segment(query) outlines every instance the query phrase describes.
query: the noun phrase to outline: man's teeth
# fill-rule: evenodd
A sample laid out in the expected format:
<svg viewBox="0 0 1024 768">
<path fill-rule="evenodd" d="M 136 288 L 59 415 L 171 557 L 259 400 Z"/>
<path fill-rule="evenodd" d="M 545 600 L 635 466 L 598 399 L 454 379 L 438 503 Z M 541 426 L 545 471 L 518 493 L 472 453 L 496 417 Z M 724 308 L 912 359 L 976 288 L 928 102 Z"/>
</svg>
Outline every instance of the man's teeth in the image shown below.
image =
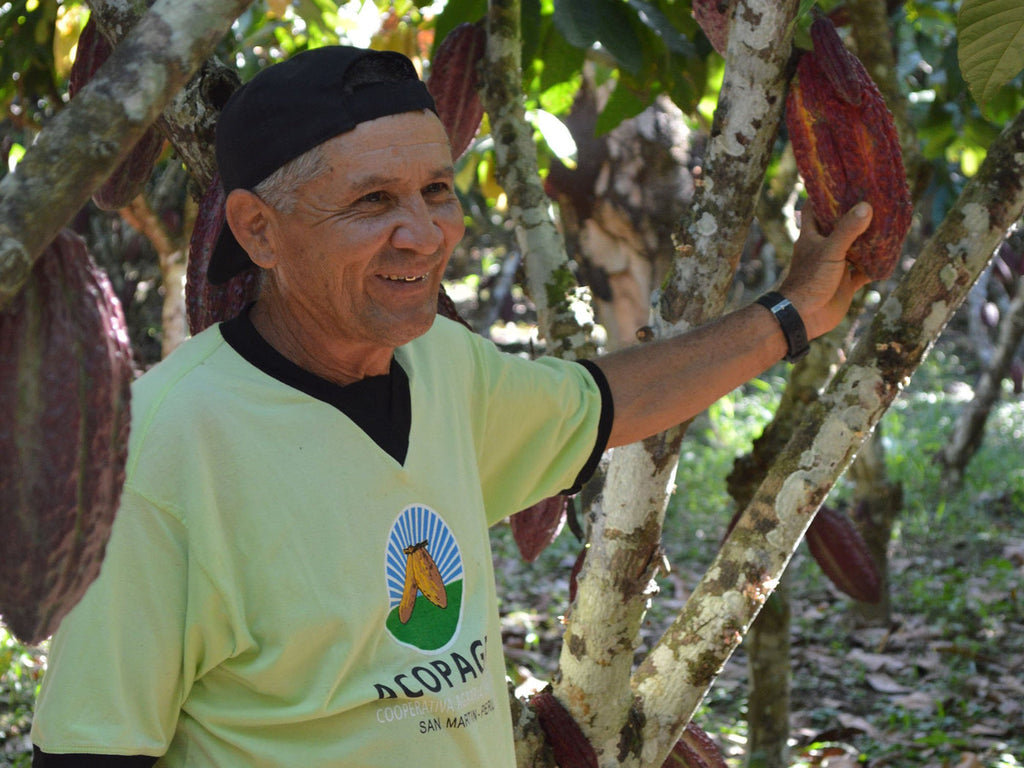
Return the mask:
<svg viewBox="0 0 1024 768">
<path fill-rule="evenodd" d="M 391 275 L 384 275 L 385 279 L 393 281 L 406 282 L 408 283 L 422 281 L 427 279 L 427 274 L 415 276 Z"/>
</svg>

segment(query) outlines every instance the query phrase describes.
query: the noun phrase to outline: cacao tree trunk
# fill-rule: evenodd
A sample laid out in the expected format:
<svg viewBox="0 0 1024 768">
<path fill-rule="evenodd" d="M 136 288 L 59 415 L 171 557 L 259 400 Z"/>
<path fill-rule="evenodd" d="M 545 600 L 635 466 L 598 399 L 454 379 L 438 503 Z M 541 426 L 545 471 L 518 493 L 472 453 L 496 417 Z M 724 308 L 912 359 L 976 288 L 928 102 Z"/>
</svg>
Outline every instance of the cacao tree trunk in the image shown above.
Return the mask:
<svg viewBox="0 0 1024 768">
<path fill-rule="evenodd" d="M 644 111 L 601 136 L 596 135 L 597 119 L 615 83 L 595 84 L 591 68 L 585 66 L 583 80 L 566 123 L 577 145 L 576 165 L 571 169 L 556 160 L 551 163 L 545 186 L 558 200 L 561 227 L 567 248 L 592 295 L 596 318 L 607 331 L 606 348 L 613 350 L 637 343 L 637 331 L 650 322 L 651 293 L 666 275 L 676 252 L 674 238 L 679 222 L 693 198 L 695 186 L 693 171 L 695 149 L 704 138 L 688 129 L 681 111 L 664 95 Z"/>
<path fill-rule="evenodd" d="M 694 710 L 681 716 L 677 701 L 658 700 L 653 707 L 627 680 L 633 649 L 649 595 L 646 587 L 653 575 L 667 499 L 675 480 L 680 445 L 685 431 L 685 425 L 643 442 L 617 449 L 611 455 L 605 488 L 592 513 L 590 546 L 566 629 L 555 689 L 594 742 L 602 765 L 659 765 Z M 780 120 L 786 82 L 784 74 L 790 48 L 790 24 L 796 13 L 796 2 L 772 3 L 753 1 L 739 3 L 729 44 L 725 78 L 706 156 L 704 185 L 697 191 L 693 208 L 681 233 L 682 245 L 662 294 L 658 333 L 664 337 L 694 327 L 721 313 L 739 260 Z M 694 637 L 695 661 L 720 641 L 717 636 Z M 636 706 L 639 693 L 644 717 L 630 716 L 629 705 Z M 660 678 L 665 685 L 679 691 L 680 679 Z M 649 736 L 656 731 L 664 742 Z"/>
<path fill-rule="evenodd" d="M 881 586 L 881 600 L 876 603 L 854 601 L 849 604 L 848 614 L 854 626 L 888 627 L 891 622 L 891 598 L 889 584 L 889 563 L 888 552 L 894 524 L 902 508 L 902 484 L 889 480 L 882 437 L 883 425 L 879 424 L 861 447 L 850 468 L 849 474 L 854 483 L 854 508 L 850 517 L 867 545 L 879 574 Z"/>
<path fill-rule="evenodd" d="M 747 720 L 748 725 L 746 765 L 750 768 L 786 768 L 790 765 L 788 744 L 790 712 L 790 631 L 791 621 L 790 578 L 787 570 L 782 576 L 777 587 L 753 623 L 745 641 L 750 679 Z"/>
<path fill-rule="evenodd" d="M 591 336 L 593 325 L 592 311 L 570 268 L 564 245 L 549 211 L 550 202 L 541 183 L 532 127 L 526 122 L 521 69 L 521 16 L 519 0 L 490 0 L 486 22 L 487 42 L 482 71 L 482 100 L 490 121 L 496 160 L 496 175 L 508 198 L 510 216 L 514 224 L 527 278 L 527 291 L 537 310 L 539 334 L 548 341 L 548 354 L 567 359 L 594 357 L 597 350 Z"/>
<path fill-rule="evenodd" d="M 790 621 L 791 611 L 789 590 L 781 588 L 786 581 L 784 574 L 780 584 L 751 625 L 748 635 L 749 698 L 747 712 L 748 736 L 747 764 L 753 768 L 785 768 L 788 764 L 788 746 L 790 711 Z M 846 320 L 832 332 L 815 343 L 806 357 L 792 368 L 787 386 L 772 420 L 755 443 L 750 453 L 737 459 L 727 481 L 728 490 L 740 511 L 747 507 L 779 453 L 784 447 L 808 405 L 816 400 L 838 359 L 838 351 L 853 321 L 861 312 L 863 305 L 859 299 L 852 305 Z M 791 254 L 792 241 L 782 244 Z"/>
<path fill-rule="evenodd" d="M 125 156 L 176 93 L 208 57 L 231 24 L 252 0 L 158 0 L 124 38 L 90 84 L 47 125 L 13 171 L 0 180 L 0 308 L 6 305 L 24 283 L 34 261 L 58 231 L 85 204 L 91 194 Z"/>
</svg>

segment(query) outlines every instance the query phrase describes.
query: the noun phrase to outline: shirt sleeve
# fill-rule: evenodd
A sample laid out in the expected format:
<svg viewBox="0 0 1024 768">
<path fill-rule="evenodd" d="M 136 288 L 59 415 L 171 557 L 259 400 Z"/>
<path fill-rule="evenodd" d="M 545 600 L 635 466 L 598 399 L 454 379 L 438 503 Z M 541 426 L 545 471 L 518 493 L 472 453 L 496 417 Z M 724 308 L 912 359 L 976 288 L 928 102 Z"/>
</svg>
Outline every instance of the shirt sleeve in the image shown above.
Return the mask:
<svg viewBox="0 0 1024 768">
<path fill-rule="evenodd" d="M 33 721 L 32 740 L 41 751 L 53 754 L 91 754 L 129 756 L 160 756 L 166 751 L 174 732 L 179 710 L 190 684 L 184 673 L 184 647 L 188 575 L 187 537 L 180 522 L 125 486 L 99 576 L 61 624 L 53 638 Z"/>
<path fill-rule="evenodd" d="M 613 418 L 611 396 L 598 367 L 547 357 L 529 360 L 501 352 L 491 345 L 491 350 L 481 351 L 483 374 L 477 379 L 484 384 L 477 391 L 477 410 L 485 414 L 477 438 L 480 473 L 489 522 L 493 523 L 547 497 L 563 492 L 574 492 L 594 471 L 606 446 Z"/>
</svg>

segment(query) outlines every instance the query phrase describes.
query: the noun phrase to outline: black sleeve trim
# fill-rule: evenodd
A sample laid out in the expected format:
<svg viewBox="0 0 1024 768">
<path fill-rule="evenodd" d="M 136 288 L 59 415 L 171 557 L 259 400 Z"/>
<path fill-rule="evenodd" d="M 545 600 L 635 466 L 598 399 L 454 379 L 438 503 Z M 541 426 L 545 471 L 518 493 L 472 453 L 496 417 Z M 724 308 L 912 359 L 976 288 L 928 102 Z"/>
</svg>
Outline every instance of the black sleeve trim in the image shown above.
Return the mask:
<svg viewBox="0 0 1024 768">
<path fill-rule="evenodd" d="M 588 370 L 595 382 L 601 395 L 602 405 L 595 445 L 591 455 L 579 473 L 572 487 L 561 493 L 568 495 L 577 493 L 588 480 L 593 476 L 606 449 L 614 421 L 614 405 L 610 387 L 605 376 L 598 365 L 589 359 L 576 361 Z"/>
<path fill-rule="evenodd" d="M 158 761 L 158 757 L 140 755 L 134 756 L 91 754 L 56 754 L 43 752 L 37 747 L 33 747 L 33 755 L 32 768 L 150 768 Z"/>
</svg>

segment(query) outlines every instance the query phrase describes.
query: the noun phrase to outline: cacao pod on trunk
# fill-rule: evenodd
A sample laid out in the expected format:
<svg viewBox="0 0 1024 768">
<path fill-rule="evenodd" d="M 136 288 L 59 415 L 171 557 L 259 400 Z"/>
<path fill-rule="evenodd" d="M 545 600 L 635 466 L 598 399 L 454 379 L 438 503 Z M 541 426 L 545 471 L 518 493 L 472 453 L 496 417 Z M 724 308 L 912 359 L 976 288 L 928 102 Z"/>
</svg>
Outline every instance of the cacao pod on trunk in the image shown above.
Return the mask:
<svg viewBox="0 0 1024 768">
<path fill-rule="evenodd" d="M 476 134 L 482 121 L 484 110 L 479 91 L 478 66 L 483 59 L 486 46 L 486 30 L 482 22 L 471 23 L 465 22 L 454 27 L 445 37 L 438 46 L 426 84 L 427 88 L 434 100 L 438 115 L 448 134 L 453 158 L 457 159 L 466 151 Z"/>
<path fill-rule="evenodd" d="M 529 704 L 536 714 L 539 722 L 552 749 L 555 760 L 559 768 L 598 768 L 597 754 L 571 715 L 548 688 L 530 697 Z"/>
<path fill-rule="evenodd" d="M 911 223 L 912 204 L 895 123 L 877 87 L 857 57 L 846 48 L 828 17 L 820 16 L 812 24 L 813 51 L 802 53 L 786 101 L 786 124 L 798 166 L 822 232 L 829 235 L 839 218 L 858 202 L 865 200 L 873 206 L 874 214 L 868 229 L 852 244 L 847 259 L 874 280 L 886 279 L 893 272 Z"/>
<path fill-rule="evenodd" d="M 513 536 L 521 555 L 526 562 L 533 562 L 545 548 L 555 540 L 563 528 L 567 518 L 567 496 L 557 495 L 543 500 L 532 506 L 513 514 L 509 519 Z"/>
<path fill-rule="evenodd" d="M 726 761 L 714 740 L 701 728 L 691 721 L 686 725 L 680 739 L 674 746 L 661 768 L 728 768 Z"/>
<path fill-rule="evenodd" d="M 838 589 L 858 601 L 869 603 L 878 603 L 882 597 L 880 573 L 865 541 L 851 521 L 843 514 L 829 507 L 822 506 L 809 526 L 805 536 L 810 552 L 824 572 Z"/>
<path fill-rule="evenodd" d="M 101 186 L 93 192 L 93 201 L 100 209 L 111 211 L 125 207 L 143 190 L 162 151 L 164 143 L 164 136 L 155 126 L 151 126 Z M 69 76 L 69 94 L 71 98 L 91 80 L 97 70 L 111 56 L 111 46 L 97 28 L 92 16 L 79 35 L 75 58 Z"/>
<path fill-rule="evenodd" d="M 98 574 L 124 481 L 130 413 L 130 385 L 133 378 L 131 351 L 122 309 L 104 272 L 92 260 L 82 238 L 64 229 L 39 257 L 23 290 L 0 315 L 0 398 L 7 410 L 0 424 L 0 592 L 0 613 L 13 634 L 24 642 L 35 643 L 50 635 Z"/>
<path fill-rule="evenodd" d="M 190 333 L 196 334 L 213 324 L 233 318 L 244 307 L 257 297 L 259 284 L 259 270 L 255 266 L 240 273 L 221 285 L 211 284 L 207 277 L 207 270 L 212 253 L 225 220 L 224 202 L 226 197 L 216 173 L 207 190 L 200 201 L 190 240 L 186 274 L 186 312 Z"/>
</svg>

